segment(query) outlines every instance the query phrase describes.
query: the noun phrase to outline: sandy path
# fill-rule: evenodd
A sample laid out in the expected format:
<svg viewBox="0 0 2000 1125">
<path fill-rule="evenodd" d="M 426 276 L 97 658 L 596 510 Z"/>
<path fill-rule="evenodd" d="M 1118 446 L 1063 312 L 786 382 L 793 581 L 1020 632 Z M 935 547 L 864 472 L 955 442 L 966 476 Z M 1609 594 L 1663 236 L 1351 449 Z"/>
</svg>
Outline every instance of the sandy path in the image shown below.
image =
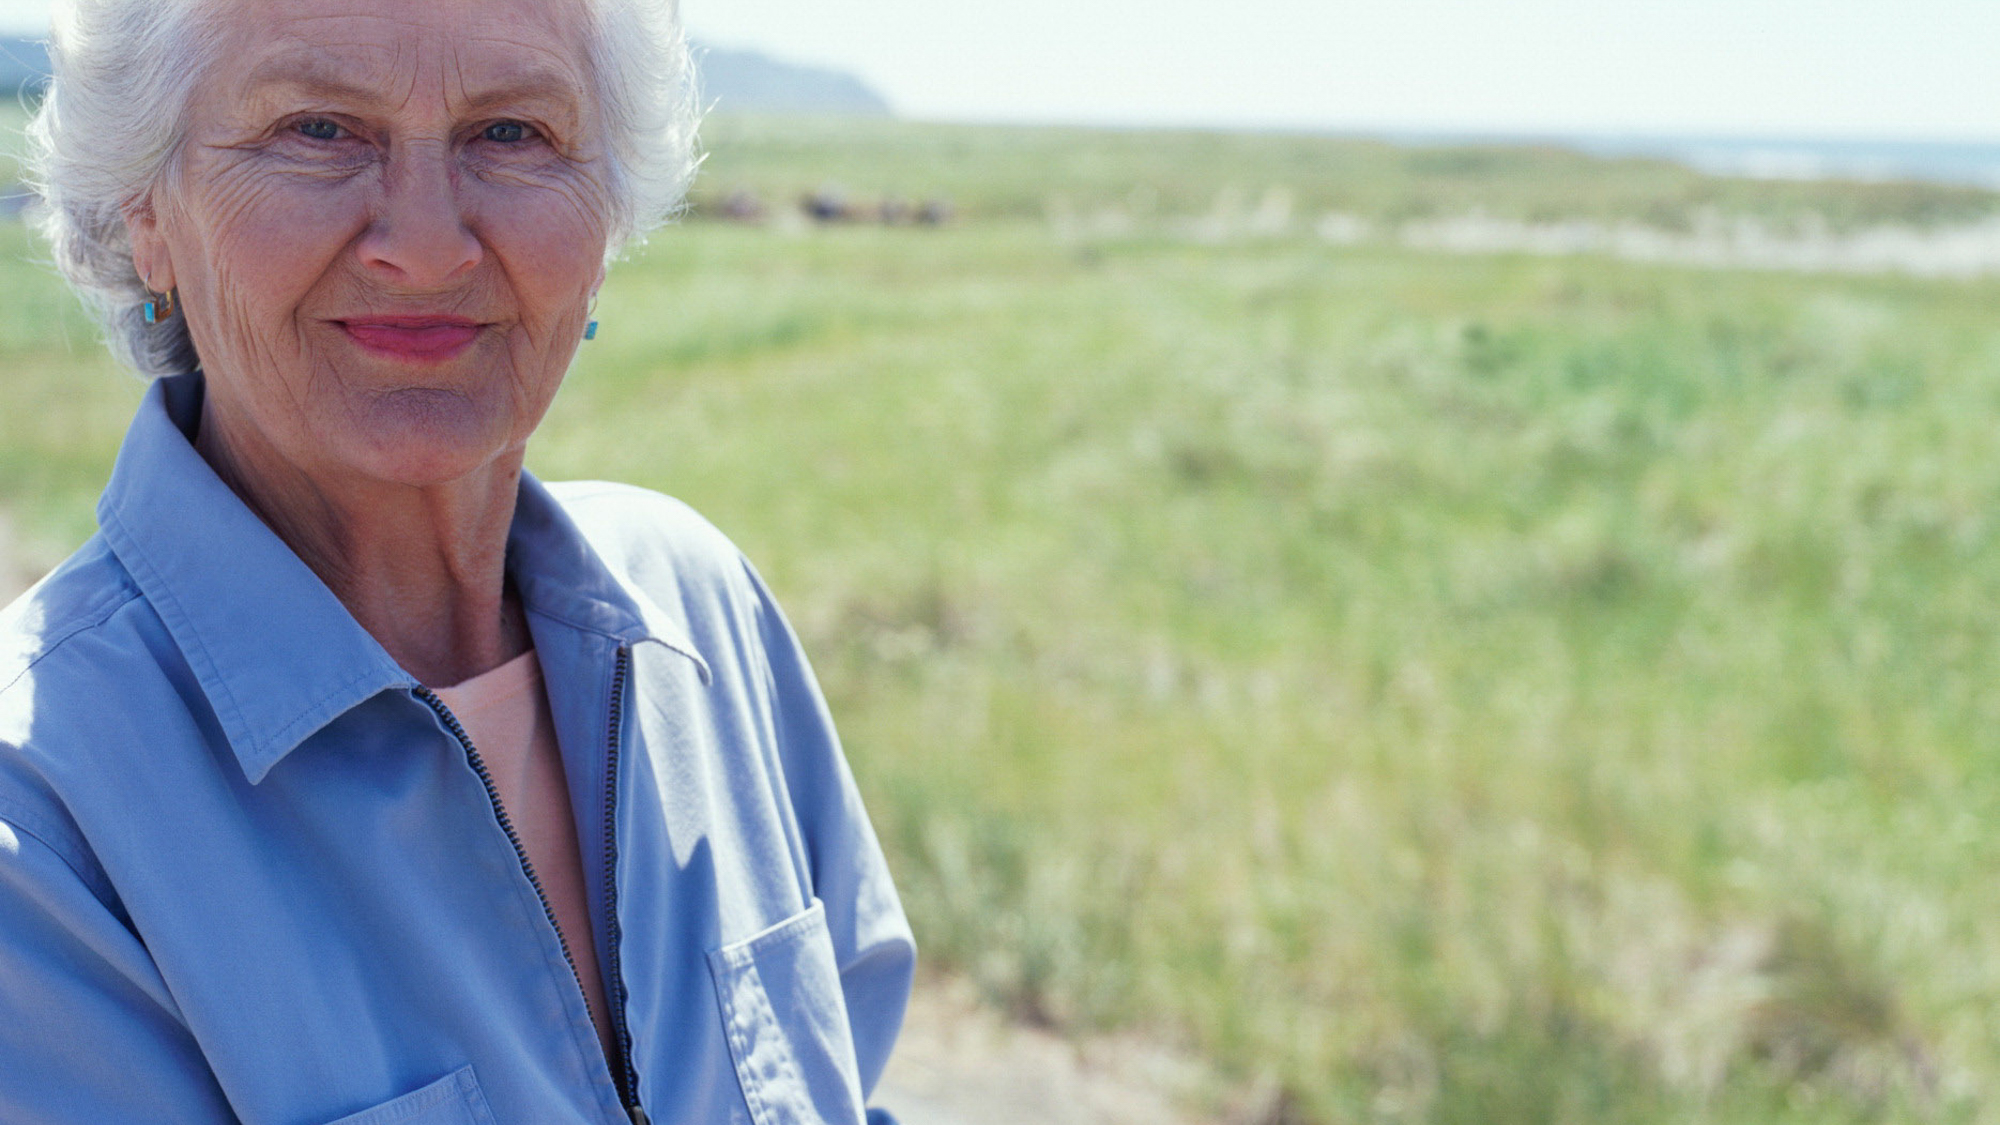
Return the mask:
<svg viewBox="0 0 2000 1125">
<path fill-rule="evenodd" d="M 874 1100 L 908 1125 L 1204 1125 L 1216 1118 L 1198 1115 L 1189 1107 L 1214 1100 L 1218 1089 L 1204 1068 L 1189 1058 L 1135 1038 L 1114 1036 L 1075 1042 L 1046 1031 L 1011 1023 L 973 1000 L 967 988 L 954 982 L 925 982 L 918 987 L 898 1047 Z"/>
</svg>

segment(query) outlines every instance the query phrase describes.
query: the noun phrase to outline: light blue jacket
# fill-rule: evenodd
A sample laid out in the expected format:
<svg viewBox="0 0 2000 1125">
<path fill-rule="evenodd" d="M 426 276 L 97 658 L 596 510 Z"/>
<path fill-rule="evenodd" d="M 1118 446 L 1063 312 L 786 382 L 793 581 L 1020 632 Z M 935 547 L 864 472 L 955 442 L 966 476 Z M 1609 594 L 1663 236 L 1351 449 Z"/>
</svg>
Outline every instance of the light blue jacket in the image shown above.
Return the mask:
<svg viewBox="0 0 2000 1125">
<path fill-rule="evenodd" d="M 313 573 L 215 476 L 189 443 L 203 384 L 185 375 L 155 383 L 137 414 L 99 508 L 101 533 L 0 617 L 0 1121 L 10 1125 L 598 1125 L 857 1124 L 900 1026 L 915 954 L 905 918 L 805 658 L 766 590 L 732 544 L 680 503 L 609 483 L 546 487 L 524 476 L 507 555 L 550 690 L 593 916 L 597 954 L 623 1059 L 607 1060 L 540 887 L 454 718 L 367 634 Z"/>
</svg>

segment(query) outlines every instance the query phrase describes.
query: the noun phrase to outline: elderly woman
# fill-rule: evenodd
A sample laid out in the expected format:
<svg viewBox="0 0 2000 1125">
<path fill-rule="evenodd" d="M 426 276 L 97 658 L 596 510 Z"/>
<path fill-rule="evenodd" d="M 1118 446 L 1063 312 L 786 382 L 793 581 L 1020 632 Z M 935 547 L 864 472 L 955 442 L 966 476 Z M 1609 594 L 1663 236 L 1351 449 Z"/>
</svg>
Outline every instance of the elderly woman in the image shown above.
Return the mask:
<svg viewBox="0 0 2000 1125">
<path fill-rule="evenodd" d="M 906 923 L 805 659 L 765 588 L 722 535 L 672 499 L 616 484 L 544 486 L 522 470 L 523 450 L 584 337 L 609 257 L 676 206 L 692 166 L 688 60 L 670 0 L 77 0 L 56 19 L 54 82 L 35 127 L 56 261 L 105 320 L 111 345 L 152 381 L 99 506 L 101 533 L 0 618 L 0 1119 L 9 1125 L 726 1123 L 857 1123 L 898 1030 L 914 958 Z"/>
</svg>

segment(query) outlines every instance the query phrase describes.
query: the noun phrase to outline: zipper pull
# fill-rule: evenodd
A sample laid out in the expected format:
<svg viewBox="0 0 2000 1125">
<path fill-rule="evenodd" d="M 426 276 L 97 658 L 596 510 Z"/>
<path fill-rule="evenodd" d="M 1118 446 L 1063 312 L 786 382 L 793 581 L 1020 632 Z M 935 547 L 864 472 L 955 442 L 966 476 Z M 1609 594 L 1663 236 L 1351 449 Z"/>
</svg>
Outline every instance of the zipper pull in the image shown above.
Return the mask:
<svg viewBox="0 0 2000 1125">
<path fill-rule="evenodd" d="M 640 1106 L 635 1104 L 627 1107 L 627 1111 L 633 1125 L 651 1125 L 648 1116 Z"/>
</svg>

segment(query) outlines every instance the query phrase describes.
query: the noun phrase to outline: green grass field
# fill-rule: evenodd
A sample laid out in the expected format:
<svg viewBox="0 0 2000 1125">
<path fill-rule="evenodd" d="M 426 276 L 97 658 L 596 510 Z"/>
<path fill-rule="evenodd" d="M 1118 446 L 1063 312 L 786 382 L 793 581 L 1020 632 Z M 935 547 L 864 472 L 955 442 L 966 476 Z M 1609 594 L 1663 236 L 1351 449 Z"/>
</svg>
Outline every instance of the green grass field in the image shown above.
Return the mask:
<svg viewBox="0 0 2000 1125">
<path fill-rule="evenodd" d="M 999 1004 L 1064 1029 L 1135 1028 L 1194 1049 L 1265 1100 L 1265 1124 L 2000 1121 L 2000 914 L 1988 886 L 2000 854 L 2000 283 L 1667 269 L 1592 258 L 1460 257 L 1286 235 L 1203 246 L 1143 225 L 1123 237 L 1058 238 L 1050 200 L 1194 214 L 1225 190 L 1287 192 L 1300 213 L 1590 215 L 1670 223 L 1693 208 L 1842 224 L 1950 222 L 1994 213 L 1994 197 L 1939 188 L 1709 181 L 1659 165 L 1501 152 L 1415 153 L 1334 141 L 718 121 L 703 199 L 746 185 L 777 201 L 829 181 L 863 193 L 950 194 L 963 220 L 941 231 L 854 226 L 789 233 L 697 221 L 664 232 L 612 275 L 600 321 L 530 456 L 543 476 L 627 479 L 685 497 L 744 545 L 780 594 L 817 663 L 931 967 L 970 976 Z M 44 558 L 79 540 L 138 387 L 116 375 L 17 225 L 0 228 L 0 344 L 11 408 L 0 414 L 0 506 Z"/>
</svg>

